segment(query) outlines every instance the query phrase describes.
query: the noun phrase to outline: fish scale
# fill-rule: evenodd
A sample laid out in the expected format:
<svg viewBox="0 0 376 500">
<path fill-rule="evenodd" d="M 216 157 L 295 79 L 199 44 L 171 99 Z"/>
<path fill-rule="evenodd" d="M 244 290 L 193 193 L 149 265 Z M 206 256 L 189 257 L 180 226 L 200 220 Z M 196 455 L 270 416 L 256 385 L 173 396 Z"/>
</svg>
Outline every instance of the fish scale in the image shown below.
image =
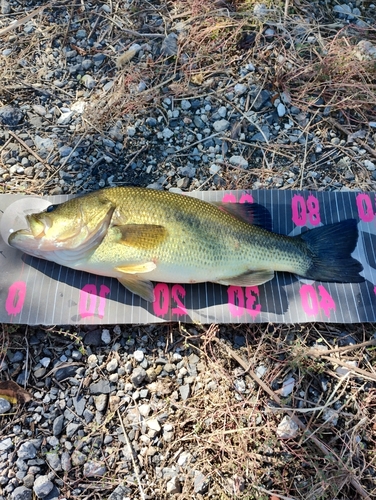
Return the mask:
<svg viewBox="0 0 376 500">
<path fill-rule="evenodd" d="M 276 234 L 259 225 L 269 226 L 270 214 L 258 204 L 212 204 L 188 196 L 136 187 L 117 187 L 97 191 L 49 208 L 43 213 L 28 215 L 29 229 L 17 231 L 10 236 L 9 243 L 25 252 L 70 267 L 106 276 L 116 277 L 124 286 L 148 300 L 153 300 L 152 281 L 192 283 L 209 281 L 227 285 L 251 286 L 261 284 L 273 278 L 275 271 L 286 271 L 309 278 L 324 281 L 359 282 L 363 280 L 359 273 L 363 266 L 350 256 L 356 245 L 358 234 L 356 221 L 352 219 L 314 229 L 295 237 Z"/>
</svg>

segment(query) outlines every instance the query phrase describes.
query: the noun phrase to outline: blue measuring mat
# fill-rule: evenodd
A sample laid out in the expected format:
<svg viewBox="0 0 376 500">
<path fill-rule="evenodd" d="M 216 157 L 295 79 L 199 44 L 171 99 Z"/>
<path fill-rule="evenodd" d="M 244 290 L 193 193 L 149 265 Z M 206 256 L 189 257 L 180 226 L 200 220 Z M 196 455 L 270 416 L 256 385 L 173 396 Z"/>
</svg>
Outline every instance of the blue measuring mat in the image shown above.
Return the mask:
<svg viewBox="0 0 376 500">
<path fill-rule="evenodd" d="M 0 321 L 4 323 L 57 325 L 62 324 L 143 324 L 170 321 L 209 323 L 256 323 L 269 322 L 290 324 L 315 321 L 337 323 L 376 322 L 376 194 L 347 191 L 321 192 L 270 190 L 250 191 L 214 191 L 186 193 L 209 202 L 244 203 L 256 202 L 264 206 L 271 214 L 274 232 L 293 236 L 309 229 L 348 219 L 357 219 L 359 233 L 358 244 L 352 256 L 363 264 L 364 283 L 328 283 L 309 280 L 286 273 L 277 273 L 274 279 L 262 285 L 249 287 L 217 285 L 212 283 L 188 284 L 154 283 L 155 302 L 150 303 L 133 294 L 122 286 L 117 280 L 67 268 L 51 262 L 27 255 L 7 245 L 4 239 L 0 237 Z M 0 194 L 0 226 L 3 221 L 3 214 L 12 212 L 12 205 L 22 199 L 24 205 L 36 200 L 35 196 Z M 61 203 L 72 197 L 60 195 L 37 199 L 45 204 L 33 212 L 41 211 L 50 203 Z M 22 222 L 18 221 L 18 229 L 22 228 Z"/>
</svg>

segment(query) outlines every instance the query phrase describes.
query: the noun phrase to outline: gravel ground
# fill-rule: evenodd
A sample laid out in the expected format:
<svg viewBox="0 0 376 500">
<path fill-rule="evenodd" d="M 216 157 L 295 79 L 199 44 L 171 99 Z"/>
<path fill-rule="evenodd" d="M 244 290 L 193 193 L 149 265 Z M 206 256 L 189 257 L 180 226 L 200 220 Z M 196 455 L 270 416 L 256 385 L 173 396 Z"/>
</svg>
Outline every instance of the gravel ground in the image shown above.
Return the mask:
<svg viewBox="0 0 376 500">
<path fill-rule="evenodd" d="M 272 2 L 263 4 L 250 1 L 94 1 L 52 2 L 2 0 L 0 23 L 0 186 L 3 193 L 64 194 L 88 192 L 105 186 L 138 185 L 175 191 L 241 189 L 376 190 L 376 5 L 369 2 Z M 62 498 L 157 499 L 172 498 L 339 499 L 376 498 L 375 437 L 376 372 L 374 325 L 338 326 L 316 324 L 290 326 L 276 325 L 193 326 L 174 325 L 131 327 L 33 328 L 2 325 L 2 354 L 0 396 L 7 389 L 10 402 L 0 397 L 0 499 Z M 26 393 L 8 384 L 15 381 Z"/>
</svg>

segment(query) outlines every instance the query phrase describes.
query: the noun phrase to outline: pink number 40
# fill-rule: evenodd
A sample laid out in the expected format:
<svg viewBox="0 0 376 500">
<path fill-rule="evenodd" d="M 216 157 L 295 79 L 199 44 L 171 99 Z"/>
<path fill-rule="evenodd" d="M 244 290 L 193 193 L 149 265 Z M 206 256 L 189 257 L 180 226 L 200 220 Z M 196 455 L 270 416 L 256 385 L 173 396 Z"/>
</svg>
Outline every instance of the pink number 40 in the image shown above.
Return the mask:
<svg viewBox="0 0 376 500">
<path fill-rule="evenodd" d="M 331 311 L 336 311 L 336 305 L 333 299 L 329 293 L 322 285 L 318 285 L 318 292 L 313 285 L 304 284 L 300 289 L 300 293 L 302 306 L 305 313 L 310 316 L 317 316 L 322 310 L 329 319 Z"/>
</svg>

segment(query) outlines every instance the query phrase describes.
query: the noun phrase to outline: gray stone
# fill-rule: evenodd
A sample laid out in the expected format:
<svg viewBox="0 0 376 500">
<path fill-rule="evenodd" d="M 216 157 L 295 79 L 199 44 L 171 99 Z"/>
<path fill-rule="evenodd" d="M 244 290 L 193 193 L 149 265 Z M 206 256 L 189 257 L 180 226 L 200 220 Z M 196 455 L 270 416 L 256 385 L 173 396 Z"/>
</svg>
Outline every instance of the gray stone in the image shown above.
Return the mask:
<svg viewBox="0 0 376 500">
<path fill-rule="evenodd" d="M 115 143 L 112 140 L 104 138 L 103 141 L 103 145 L 110 148 L 114 148 L 115 147 Z"/>
<path fill-rule="evenodd" d="M 218 165 L 214 164 L 212 164 L 209 169 L 209 172 L 213 175 L 217 174 L 221 169 L 222 168 Z"/>
<path fill-rule="evenodd" d="M 47 112 L 45 107 L 40 105 L 34 104 L 33 106 L 32 104 L 32 108 L 38 115 L 42 116 L 46 115 Z"/>
<path fill-rule="evenodd" d="M 118 367 L 118 360 L 115 358 L 114 358 L 108 362 L 106 366 L 107 371 L 110 373 L 115 372 Z"/>
<path fill-rule="evenodd" d="M 290 395 L 293 391 L 295 383 L 295 379 L 292 377 L 290 377 L 284 381 L 279 393 L 281 397 L 286 397 Z"/>
<path fill-rule="evenodd" d="M 195 177 L 196 173 L 196 169 L 197 168 L 186 165 L 188 166 L 179 167 L 178 169 L 178 173 L 183 176 L 190 178 L 191 178 Z"/>
<path fill-rule="evenodd" d="M 191 103 L 187 100 L 183 99 L 181 102 L 181 109 L 186 110 L 190 109 L 191 107 Z"/>
<path fill-rule="evenodd" d="M 109 134 L 111 138 L 119 142 L 122 142 L 124 138 L 124 136 L 122 132 L 122 128 L 121 121 L 119 125 L 118 124 L 113 127 L 109 130 Z"/>
<path fill-rule="evenodd" d="M 61 454 L 61 466 L 63 471 L 68 472 L 70 471 L 72 466 L 71 464 L 71 460 L 69 452 L 66 451 Z"/>
<path fill-rule="evenodd" d="M 282 439 L 290 439 L 296 437 L 299 431 L 299 427 L 298 426 L 290 417 L 286 415 L 282 420 L 278 426 L 276 432 L 277 436 Z"/>
<path fill-rule="evenodd" d="M 82 425 L 81 423 L 77 423 L 71 422 L 67 425 L 66 429 L 66 433 L 67 437 L 71 437 L 75 435 L 77 431 Z"/>
<path fill-rule="evenodd" d="M 178 36 L 174 33 L 170 33 L 162 42 L 161 49 L 161 53 L 166 56 L 172 56 L 177 54 L 178 47 L 177 46 L 177 42 Z"/>
<path fill-rule="evenodd" d="M 11 408 L 11 405 L 9 401 L 5 399 L 0 397 L 0 415 L 9 412 Z"/>
<path fill-rule="evenodd" d="M 130 495 L 131 495 L 132 491 L 131 489 L 123 485 L 118 485 L 115 489 L 110 495 L 107 500 L 124 500 L 124 498 Z"/>
<path fill-rule="evenodd" d="M 197 494 L 202 494 L 206 493 L 207 490 L 209 485 L 209 482 L 207 478 L 204 474 L 199 471 L 195 471 L 194 484 L 194 492 Z"/>
<path fill-rule="evenodd" d="M 34 374 L 35 378 L 39 379 L 40 378 L 41 378 L 45 375 L 46 371 L 47 370 L 43 367 L 38 367 L 40 368 L 35 369 Z"/>
<path fill-rule="evenodd" d="M 87 459 L 87 457 L 85 454 L 78 450 L 74 450 L 71 457 L 71 460 L 74 467 L 79 466 L 80 466 L 86 463 Z"/>
<path fill-rule="evenodd" d="M 80 395 L 78 396 L 73 398 L 73 402 L 76 414 L 79 416 L 82 416 L 86 406 L 86 399 L 84 396 Z"/>
<path fill-rule="evenodd" d="M 190 394 L 190 385 L 188 384 L 186 384 L 179 387 L 180 396 L 182 400 L 186 400 L 189 398 Z"/>
<path fill-rule="evenodd" d="M 163 138 L 168 139 L 170 139 L 174 134 L 174 132 L 170 129 L 166 127 L 166 128 L 163 129 L 162 134 Z"/>
<path fill-rule="evenodd" d="M 74 112 L 72 111 L 66 111 L 68 112 L 63 112 L 57 120 L 57 123 L 61 125 L 65 125 L 69 124 L 73 116 Z"/>
<path fill-rule="evenodd" d="M 140 350 L 135 350 L 133 354 L 134 359 L 139 363 L 141 363 L 144 359 L 144 352 Z"/>
<path fill-rule="evenodd" d="M 31 500 L 32 498 L 32 490 L 25 487 L 26 486 L 21 486 L 14 489 L 11 495 L 11 499 L 14 500 Z"/>
<path fill-rule="evenodd" d="M 86 71 L 92 67 L 93 65 L 93 61 L 90 59 L 84 59 L 81 64 L 84 71 Z"/>
<path fill-rule="evenodd" d="M 25 168 L 24 172 L 27 177 L 29 178 L 33 178 L 35 173 L 35 171 L 34 167 L 30 167 L 32 166 Z"/>
<path fill-rule="evenodd" d="M 93 58 L 94 65 L 98 66 L 107 58 L 106 54 L 100 53 L 96 53 L 98 54 L 94 54 L 92 60 Z"/>
<path fill-rule="evenodd" d="M 345 4 L 341 4 L 343 5 L 335 5 L 333 8 L 333 12 L 344 15 L 350 17 L 352 16 L 352 11 L 349 5 Z"/>
<path fill-rule="evenodd" d="M 27 442 L 22 443 L 19 448 L 17 452 L 17 455 L 19 459 L 25 460 L 29 460 L 35 458 L 37 451 L 33 443 L 29 441 L 25 441 Z"/>
<path fill-rule="evenodd" d="M 158 433 L 161 431 L 161 427 L 157 419 L 150 419 L 146 421 L 146 424 L 148 428 Z"/>
<path fill-rule="evenodd" d="M 1 14 L 5 15 L 10 13 L 11 11 L 11 7 L 10 3 L 6 0 L 1 0 Z"/>
<path fill-rule="evenodd" d="M 269 92 L 265 90 L 261 90 L 261 92 L 257 91 L 256 90 L 253 94 L 253 98 L 252 107 L 255 111 L 260 111 L 263 107 L 268 106 L 270 106 L 270 102 L 271 96 Z"/>
<path fill-rule="evenodd" d="M 130 379 L 133 385 L 136 387 L 140 386 L 145 379 L 147 375 L 145 370 L 141 367 L 136 367 L 133 371 L 130 377 Z"/>
<path fill-rule="evenodd" d="M 52 139 L 48 138 L 44 138 L 37 135 L 36 135 L 34 139 L 34 143 L 38 151 L 47 150 L 47 151 L 51 151 L 55 148 L 54 142 Z"/>
<path fill-rule="evenodd" d="M 166 486 L 166 490 L 167 494 L 171 495 L 173 494 L 177 494 L 181 493 L 181 485 L 179 480 L 177 476 L 176 476 L 171 479 L 171 480 L 167 482 Z"/>
<path fill-rule="evenodd" d="M 202 119 L 198 116 L 196 114 L 193 119 L 193 121 L 196 127 L 202 129 L 203 129 L 207 126 L 206 125 Z"/>
<path fill-rule="evenodd" d="M 59 489 L 54 485 L 53 488 L 49 494 L 45 497 L 44 496 L 44 500 L 60 500 L 60 498 L 61 498 Z"/>
<path fill-rule="evenodd" d="M 222 132 L 228 130 L 230 123 L 228 120 L 222 119 L 221 120 L 217 120 L 213 123 L 213 127 L 216 132 Z"/>
<path fill-rule="evenodd" d="M 111 391 L 110 383 L 108 380 L 102 379 L 101 380 L 97 382 L 90 385 L 89 390 L 90 388 L 90 393 L 94 395 L 105 394 L 109 394 Z"/>
<path fill-rule="evenodd" d="M 53 483 L 49 479 L 47 475 L 41 475 L 36 478 L 34 482 L 33 489 L 34 493 L 36 494 L 38 498 L 44 498 L 50 493 L 53 488 Z"/>
<path fill-rule="evenodd" d="M 136 132 L 136 128 L 132 126 L 128 126 L 126 130 L 127 132 L 128 137 L 132 137 L 135 136 Z"/>
<path fill-rule="evenodd" d="M 81 39 L 83 39 L 87 37 L 87 35 L 86 30 L 82 29 L 79 29 L 76 33 L 76 38 Z"/>
<path fill-rule="evenodd" d="M 54 452 L 51 452 L 46 454 L 46 460 L 53 471 L 60 471 L 62 470 L 60 457 L 59 457 L 58 453 Z"/>
<path fill-rule="evenodd" d="M 234 155 L 230 157 L 229 161 L 232 165 L 241 167 L 242 168 L 248 168 L 248 162 L 245 158 L 240 155 Z"/>
<path fill-rule="evenodd" d="M 103 329 L 101 335 L 101 339 L 103 343 L 107 345 L 111 343 L 111 335 L 109 330 L 107 329 Z"/>
<path fill-rule="evenodd" d="M 165 367 L 164 365 L 164 369 L 167 373 L 171 373 L 175 372 L 176 368 L 176 366 L 174 364 L 170 363 L 166 363 Z"/>
<path fill-rule="evenodd" d="M 283 103 L 279 103 L 277 107 L 277 112 L 279 117 L 283 117 L 286 113 L 286 108 L 284 104 Z"/>
<path fill-rule="evenodd" d="M 95 397 L 94 400 L 95 407 L 97 411 L 102 412 L 106 410 L 108 399 L 108 395 L 106 394 L 102 394 Z"/>
<path fill-rule="evenodd" d="M 145 121 L 146 125 L 150 126 L 151 127 L 155 127 L 157 125 L 157 121 L 156 119 L 152 117 L 148 117 Z"/>
<path fill-rule="evenodd" d="M 100 477 L 104 475 L 107 471 L 107 470 L 106 466 L 101 462 L 89 461 L 84 464 L 83 473 L 84 477 Z"/>
<path fill-rule="evenodd" d="M 59 415 L 54 419 L 52 427 L 52 432 L 54 436 L 57 436 L 61 434 L 63 428 L 64 422 L 64 415 Z"/>
<path fill-rule="evenodd" d="M 92 76 L 88 74 L 85 74 L 82 78 L 81 80 L 83 84 L 86 88 L 90 90 L 93 89 L 96 85 L 96 83 Z"/>
<path fill-rule="evenodd" d="M 8 450 L 12 448 L 13 444 L 13 443 L 11 438 L 6 438 L 0 441 L 0 452 L 8 451 Z"/>
<path fill-rule="evenodd" d="M 139 412 L 143 417 L 147 418 L 149 416 L 151 409 L 150 405 L 146 404 L 143 404 L 139 406 Z"/>
<path fill-rule="evenodd" d="M 366 170 L 373 171 L 376 169 L 376 168 L 374 163 L 369 160 L 364 160 L 363 165 L 364 163 L 364 166 L 368 169 Z"/>
<path fill-rule="evenodd" d="M 86 408 L 84 411 L 83 416 L 85 420 L 86 423 L 90 423 L 93 419 L 95 414 Z"/>
<path fill-rule="evenodd" d="M 18 125 L 21 120 L 22 120 L 23 116 L 22 111 L 17 108 L 13 106 L 7 105 L 5 106 L 1 106 L 0 109 L 0 122 L 1 124 L 6 125 L 10 127 L 14 127 Z"/>
<path fill-rule="evenodd" d="M 23 485 L 27 488 L 32 488 L 34 483 L 35 478 L 33 474 L 29 473 L 24 476 L 22 482 L 23 480 Z"/>
<path fill-rule="evenodd" d="M 66 157 L 70 155 L 73 149 L 72 147 L 68 146 L 63 146 L 59 148 L 59 152 L 61 157 Z"/>
<path fill-rule="evenodd" d="M 234 90 L 236 94 L 241 95 L 245 93 L 248 87 L 246 85 L 239 83 L 234 86 Z"/>
</svg>

